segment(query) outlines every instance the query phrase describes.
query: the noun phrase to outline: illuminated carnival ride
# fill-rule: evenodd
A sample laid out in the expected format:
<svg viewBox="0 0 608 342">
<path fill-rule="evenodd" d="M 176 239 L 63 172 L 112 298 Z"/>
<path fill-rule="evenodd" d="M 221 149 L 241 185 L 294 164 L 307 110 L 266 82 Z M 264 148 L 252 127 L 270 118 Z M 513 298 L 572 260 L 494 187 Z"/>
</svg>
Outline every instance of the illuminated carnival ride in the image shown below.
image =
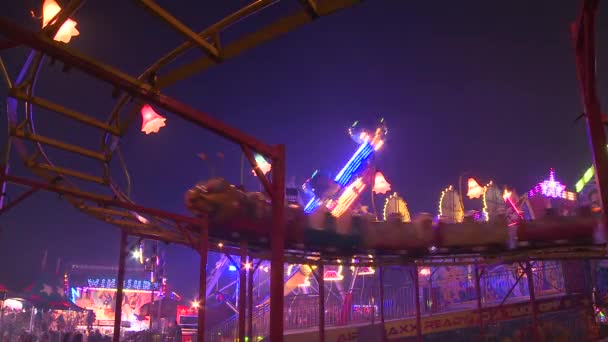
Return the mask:
<svg viewBox="0 0 608 342">
<path fill-rule="evenodd" d="M 299 189 L 298 200 L 288 200 L 286 204 L 286 248 L 295 251 L 310 251 L 308 258 L 315 260 L 315 251 L 336 259 L 337 265 L 325 265 L 322 279 L 332 285 L 327 289 L 335 298 L 341 298 L 337 322 L 345 322 L 347 318 L 359 315 L 373 316 L 377 307 L 372 303 L 350 297 L 354 287 L 365 288 L 364 276 L 376 273 L 375 267 L 364 262 L 387 256 L 437 256 L 458 253 L 500 253 L 544 247 L 587 245 L 600 242 L 596 237 L 597 221 L 586 207 L 579 208 L 576 195 L 556 179 L 554 170 L 550 170 L 549 176 L 523 195 L 490 181 L 482 185 L 474 176 L 466 179 L 466 196 L 473 210 L 466 210 L 457 187 L 449 186 L 441 192 L 437 217 L 422 213 L 412 219 L 406 201 L 396 193 L 387 194 L 380 216 L 360 204 L 366 188 L 377 194 L 386 194 L 392 188 L 382 173 L 375 169 L 371 158 L 380 148 L 374 148 L 387 132 L 383 120 L 373 135 L 364 130 L 357 132 L 358 122 L 350 128 L 350 134 L 359 145 L 355 153 L 334 177 L 317 170 Z M 214 227 L 209 233 L 219 239 L 234 240 L 248 239 L 250 245 L 262 247 L 269 243 L 270 202 L 262 192 L 248 193 L 219 177 L 198 184 L 186 193 L 186 205 L 196 215 L 209 214 Z M 474 269 L 467 266 L 421 268 L 419 274 L 423 282 L 428 282 L 431 293 L 424 294 L 428 311 L 468 300 L 475 276 Z M 314 275 L 317 265 L 291 264 L 287 268 L 283 294 L 290 297 L 290 303 L 304 303 L 310 290 L 320 286 Z M 514 286 L 523 275 L 521 265 L 506 263 L 488 267 L 488 274 L 499 275 L 501 280 L 486 283 L 489 298 L 496 300 L 509 295 L 505 287 Z M 537 261 L 535 267 L 548 288 L 561 288 L 559 264 L 549 261 Z M 260 156 L 256 156 L 257 165 L 264 173 L 271 172 L 272 166 Z M 511 295 L 517 298 L 529 295 L 522 286 L 512 289 Z M 267 298 L 258 304 L 258 308 L 268 304 Z M 288 317 L 297 315 L 289 306 Z M 461 279 L 460 283 L 453 284 L 454 279 Z M 348 259 L 353 266 L 346 266 Z"/>
<path fill-rule="evenodd" d="M 383 119 L 374 130 L 370 131 L 361 128 L 357 121 L 349 129 L 350 136 L 358 145 L 357 150 L 339 172 L 333 178 L 318 170 L 301 186 L 299 200 L 286 204 L 286 242 L 288 247 L 295 250 L 318 250 L 330 255 L 343 256 L 372 253 L 377 254 L 415 255 L 508 250 L 520 248 L 572 244 L 593 244 L 596 240 L 597 222 L 588 207 L 579 207 L 574 193 L 566 191 L 564 185 L 555 179 L 554 170 L 550 171 L 549 177 L 520 197 L 513 189 L 502 188 L 491 181 L 482 186 L 474 176 L 467 179 L 467 196 L 470 201 L 479 200 L 481 209 L 465 211 L 461 194 L 451 185 L 441 193 L 437 218 L 422 213 L 412 220 L 405 201 L 395 193 L 388 196 L 381 216 L 370 212 L 357 201 L 369 186 L 374 194 L 385 194 L 392 188 L 382 174 L 375 170 L 372 159 L 384 144 L 387 129 Z M 187 208 L 196 215 L 208 214 L 215 228 L 209 233 L 221 239 L 248 239 L 253 244 L 266 245 L 270 238 L 268 228 L 271 218 L 270 202 L 263 193 L 243 191 L 222 178 L 214 178 L 200 183 L 186 192 L 185 200 Z M 258 166 L 264 173 L 271 172 L 271 164 L 257 155 Z"/>
<path fill-rule="evenodd" d="M 283 337 L 284 295 L 293 291 L 305 291 L 311 285 L 315 267 L 326 267 L 321 279 L 337 284 L 353 278 L 346 270 L 359 275 L 374 274 L 373 267 L 392 264 L 414 264 L 411 281 L 418 284 L 418 273 L 431 294 L 424 302 L 433 304 L 433 277 L 442 278 L 449 272 L 458 273 L 460 290 L 470 291 L 473 271 L 467 253 L 477 251 L 489 254 L 499 250 L 507 261 L 510 251 L 524 251 L 510 261 L 526 262 L 516 267 L 511 278 L 519 278 L 541 268 L 539 259 L 534 260 L 527 248 L 599 243 L 595 235 L 599 197 L 595 189 L 580 198 L 582 189 L 594 177 L 592 168 L 576 186 L 579 196 L 565 191 L 552 172 L 549 178 L 519 197 L 513 189 L 501 189 L 491 181 L 482 186 L 478 178 L 467 179 L 467 196 L 481 208 L 466 212 L 459 188 L 449 187 L 442 192 L 437 218 L 426 214 L 411 217 L 404 199 L 395 193 L 387 197 L 381 216 L 374 207 L 373 193 L 385 194 L 392 189 L 383 175 L 374 168 L 373 157 L 385 143 L 386 127 L 383 120 L 370 132 L 356 123 L 349 129 L 350 136 L 358 145 L 356 152 L 336 175 L 316 171 L 296 193 L 300 195 L 285 202 L 285 241 L 267 248 L 273 234 L 283 234 L 281 203 L 283 199 L 285 158 L 284 146 L 266 144 L 164 94 L 164 88 L 244 52 L 255 46 L 309 22 L 351 6 L 360 1 L 305 1 L 296 13 L 251 33 L 244 29 L 236 40 L 222 34 L 244 19 L 273 6 L 278 1 L 254 1 L 199 33 L 193 32 L 158 6 L 145 0 L 141 3 L 188 39 L 144 70 L 140 76 L 131 76 L 67 46 L 73 38 L 92 39 L 90 34 L 80 34 L 75 17 L 81 2 L 73 1 L 61 8 L 55 0 L 43 0 L 40 32 L 36 33 L 20 27 L 0 16 L 0 30 L 4 37 L 2 47 L 26 46 L 32 48 L 15 80 L 5 73 L 9 90 L 7 117 L 10 131 L 7 151 L 12 146 L 26 166 L 38 177 L 37 181 L 8 174 L 9 154 L 1 165 L 0 210 L 7 210 L 40 189 L 58 193 L 80 211 L 121 228 L 121 254 L 130 235 L 191 246 L 200 254 L 200 301 L 209 298 L 222 270 L 233 268 L 240 271 L 239 294 L 243 293 L 244 270 L 263 270 L 254 274 L 276 284 L 284 282 L 282 265 L 288 261 L 287 280 L 277 288 L 266 286 L 271 297 L 269 313 L 270 341 L 281 341 Z M 208 217 L 209 221 L 138 205 L 131 198 L 130 176 L 120 152 L 123 138 L 136 111 L 141 113 L 141 131 L 147 134 L 156 133 L 166 125 L 166 119 L 158 112 L 171 113 L 238 144 L 254 167 L 256 176 L 272 173 L 272 188 L 262 181 L 268 194 L 245 192 L 220 177 L 201 182 L 186 193 L 186 207 L 197 216 Z M 111 85 L 116 103 L 107 119 L 100 119 L 45 99 L 37 77 L 57 61 L 64 64 L 64 73 L 77 69 Z M 39 120 L 38 110 L 61 114 L 63 119 L 100 130 L 94 145 L 69 143 L 64 129 L 52 137 L 42 136 L 44 120 Z M 207 274 L 207 255 L 210 249 L 207 231 L 214 242 L 212 250 L 236 254 L 235 245 L 244 241 L 250 244 L 240 252 L 272 251 L 257 255 L 259 262 L 227 262 L 231 257 L 222 255 L 215 268 Z M 85 300 L 93 287 L 100 293 L 112 292 L 116 301 L 129 302 L 129 296 L 123 296 L 125 254 L 121 256 L 114 292 L 99 284 L 86 284 L 87 291 L 76 292 Z M 65 152 L 72 161 L 94 160 L 98 168 L 95 173 L 53 162 L 54 149 Z M 344 308 L 375 313 L 377 308 L 373 301 L 357 301 L 342 293 Z M 469 266 L 438 266 L 444 261 L 434 262 L 428 255 L 442 255 L 464 251 L 460 264 L 469 262 Z M 21 196 L 10 202 L 5 197 L 8 182 L 29 187 Z M 580 19 L 576 36 L 587 44 L 594 39 L 581 39 L 594 31 L 593 25 Z M 190 308 L 199 315 L 196 322 L 199 334 L 206 333 L 204 303 Z M 366 189 L 372 193 L 372 213 L 359 204 Z M 114 337 L 118 341 L 122 306 L 115 306 Z M 195 60 L 178 63 L 174 62 L 198 48 L 205 52 Z M 592 72 L 581 72 L 596 65 L 577 61 L 582 83 Z M 586 54 L 594 49 L 577 43 L 577 60 Z M 125 185 L 110 170 L 118 163 L 124 175 Z M 443 285 L 444 299 L 454 297 L 458 286 L 450 288 Z M 405 296 L 400 292 L 393 307 L 405 307 Z M 496 286 L 486 293 L 503 291 L 507 287 L 497 280 Z M 238 330 L 244 340 L 244 319 L 241 311 Z M 271 218 L 269 196 L 275 203 L 275 222 Z M 593 6 L 585 6 L 581 19 L 594 12 Z M 595 108 L 586 104 L 586 116 L 592 117 Z M 271 260 L 272 269 L 261 261 L 265 258 Z M 426 256 L 417 260 L 400 257 L 405 256 Z M 305 265 L 314 259 L 322 261 L 314 265 Z M 598 168 L 605 168 L 605 161 L 596 163 Z M 589 89 L 583 89 L 583 97 L 589 97 Z M 365 259 L 366 265 L 358 265 L 356 260 Z M 395 277 L 395 283 L 405 283 L 404 279 Z M 591 133 L 594 146 L 600 141 Z M 549 278 L 558 279 L 557 270 Z M 484 260 L 489 268 L 493 259 Z M 419 322 L 417 335 L 423 334 Z M 564 250 L 571 258 L 576 253 Z M 224 297 L 219 288 L 218 301 Z M 513 286 L 514 292 L 526 292 Z M 529 301 L 535 303 L 530 290 Z M 552 281 L 553 289 L 561 286 Z"/>
</svg>

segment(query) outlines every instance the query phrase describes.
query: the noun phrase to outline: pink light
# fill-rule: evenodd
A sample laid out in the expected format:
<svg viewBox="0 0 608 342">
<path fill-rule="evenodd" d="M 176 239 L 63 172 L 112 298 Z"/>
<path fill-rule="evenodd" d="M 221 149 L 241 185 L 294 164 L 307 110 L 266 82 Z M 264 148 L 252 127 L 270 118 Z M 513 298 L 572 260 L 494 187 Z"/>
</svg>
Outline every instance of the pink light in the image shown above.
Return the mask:
<svg viewBox="0 0 608 342">
<path fill-rule="evenodd" d="M 358 270 L 357 275 L 360 276 L 371 275 L 375 274 L 375 270 L 373 268 L 369 267 L 362 267 Z"/>
<path fill-rule="evenodd" d="M 142 124 L 141 131 L 147 134 L 153 133 L 157 133 L 160 129 L 165 126 L 166 117 L 165 118 L 154 111 L 154 109 L 150 105 L 146 104 L 141 108 Z"/>
<path fill-rule="evenodd" d="M 469 178 L 467 182 L 468 187 L 467 196 L 469 199 L 473 199 L 480 198 L 485 192 L 485 188 L 479 185 L 479 184 L 476 179 L 472 178 Z"/>
<path fill-rule="evenodd" d="M 387 181 L 384 176 L 381 172 L 376 172 L 375 176 L 373 189 L 372 191 L 377 194 L 387 194 L 385 193 L 391 190 L 391 185 Z"/>
<path fill-rule="evenodd" d="M 503 199 L 508 203 L 520 218 L 523 218 L 523 215 L 514 203 L 511 197 L 512 196 L 512 192 L 507 190 L 506 187 L 503 194 Z"/>
<path fill-rule="evenodd" d="M 539 183 L 531 190 L 530 189 L 529 195 L 532 196 L 537 193 L 540 192 L 542 195 L 553 198 L 564 198 L 564 193 L 566 186 L 560 182 L 555 180 L 555 174 L 554 169 L 550 169 L 549 178 Z"/>
<path fill-rule="evenodd" d="M 333 270 L 329 270 L 324 272 L 323 280 L 326 281 L 339 281 L 343 280 L 344 276 L 341 274 L 341 270 L 339 267 L 338 271 Z"/>
<path fill-rule="evenodd" d="M 432 273 L 431 272 L 429 268 L 421 268 L 419 272 L 420 275 L 423 276 L 428 276 Z"/>
</svg>

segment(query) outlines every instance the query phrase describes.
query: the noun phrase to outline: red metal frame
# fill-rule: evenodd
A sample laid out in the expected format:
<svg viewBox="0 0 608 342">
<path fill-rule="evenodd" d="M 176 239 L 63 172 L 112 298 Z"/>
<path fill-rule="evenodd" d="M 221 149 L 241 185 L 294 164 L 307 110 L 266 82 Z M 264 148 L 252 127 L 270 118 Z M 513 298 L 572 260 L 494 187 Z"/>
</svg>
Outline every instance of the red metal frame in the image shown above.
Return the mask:
<svg viewBox="0 0 608 342">
<path fill-rule="evenodd" d="M 538 322 L 538 310 L 536 300 L 532 267 L 528 260 L 525 265 L 525 272 L 527 277 L 529 296 L 531 308 L 532 322 L 532 335 L 535 341 L 539 341 L 538 330 L 539 327 Z"/>
<path fill-rule="evenodd" d="M 125 267 L 127 252 L 128 236 L 125 230 L 121 231 L 120 245 L 118 265 L 119 265 L 117 279 L 117 289 L 115 303 L 115 315 L 113 337 L 113 341 L 120 341 L 120 335 L 121 319 L 122 315 L 123 291 L 125 275 Z"/>
<path fill-rule="evenodd" d="M 208 222 L 206 219 L 200 228 L 199 247 L 198 251 L 200 255 L 199 272 L 199 302 L 197 322 L 197 341 L 205 341 L 205 318 L 206 296 L 206 286 L 207 274 L 206 270 L 208 254 Z"/>
<path fill-rule="evenodd" d="M 318 303 L 319 307 L 318 318 L 318 334 L 319 332 L 318 341 L 321 342 L 325 342 L 325 292 L 324 269 L 324 264 L 320 263 L 316 270 L 312 270 L 312 274 L 317 282 L 318 286 Z"/>
<path fill-rule="evenodd" d="M 0 16 L 0 30 L 8 39 L 25 45 L 40 51 L 99 79 L 109 83 L 118 89 L 173 113 L 201 127 L 205 128 L 238 144 L 242 147 L 245 154 L 249 157 L 252 150 L 271 158 L 273 166 L 272 177 L 272 184 L 259 172 L 255 172 L 268 191 L 272 201 L 273 222 L 271 246 L 271 296 L 270 309 L 271 341 L 281 341 L 283 337 L 283 295 L 284 225 L 285 150 L 284 145 L 268 145 L 198 110 L 161 93 L 157 90 L 114 68 L 94 61 L 90 58 L 83 55 L 55 42 L 48 38 L 25 29 Z M 53 187 L 47 184 L 37 183 L 27 180 L 5 175 L 7 181 L 18 183 L 62 193 L 69 193 L 69 189 Z M 193 226 L 200 226 L 203 221 L 192 218 L 180 217 L 180 220 L 190 221 Z M 132 210 L 150 213 L 150 209 L 133 205 Z M 122 207 L 125 203 L 107 203 Z M 165 212 L 163 216 L 179 216 L 174 214 Z M 255 162 L 251 166 L 258 171 Z M 202 334 L 198 338 L 205 338 Z M 78 195 L 73 191 L 72 195 Z"/>
<path fill-rule="evenodd" d="M 239 341 L 245 341 L 246 333 L 245 329 L 246 327 L 246 318 L 247 284 L 247 269 L 246 265 L 247 261 L 247 241 L 241 241 L 240 248 L 241 249 L 240 256 L 240 264 L 238 268 L 239 272 L 239 282 L 238 305 L 238 329 Z"/>
<path fill-rule="evenodd" d="M 25 200 L 35 193 L 39 191 L 39 189 L 35 188 L 30 188 L 30 189 L 22 193 L 15 199 L 6 204 L 2 203 L 0 203 L 0 215 L 1 215 L 9 211 L 9 210 Z M 3 184 L 2 179 L 1 175 L 0 178 L 0 184 Z M 2 168 L 3 169 L 1 165 L 0 168 Z M 0 191 L 2 190 L 1 188 Z"/>
<path fill-rule="evenodd" d="M 183 118 L 198 126 L 205 128 L 239 145 L 248 147 L 260 153 L 273 159 L 277 156 L 277 147 L 266 144 L 253 137 L 238 130 L 207 114 L 162 93 L 148 84 L 143 83 L 121 71 L 96 61 L 91 58 L 69 48 L 64 44 L 59 44 L 48 38 L 25 29 L 5 18 L 0 16 L 0 31 L 10 39 L 21 43 L 55 58 L 96 78 L 115 86 L 118 90 L 126 92 L 141 100 L 146 101 Z M 276 168 L 274 172 L 281 172 Z"/>
<path fill-rule="evenodd" d="M 271 262 L 270 341 L 279 341 L 283 340 L 283 304 L 284 220 L 285 152 L 284 145 L 268 145 L 206 114 L 161 93 L 156 89 L 111 67 L 99 63 L 58 43 L 45 36 L 48 30 L 36 33 L 24 29 L 0 16 L 0 31 L 6 35 L 7 40 L 0 42 L 0 50 L 22 44 L 38 50 L 111 84 L 118 89 L 173 113 L 197 125 L 208 129 L 240 145 L 243 151 L 272 200 L 273 218 L 271 248 Z M 597 182 L 604 212 L 608 214 L 608 155 L 606 151 L 606 136 L 601 117 L 601 109 L 597 94 L 595 67 L 595 34 L 596 18 L 599 0 L 582 0 L 581 12 L 577 20 L 572 26 L 572 32 L 581 96 L 586 117 L 590 144 L 593 156 Z M 72 189 L 8 175 L 3 171 L 0 175 L 0 181 L 21 184 L 31 188 L 0 210 L 1 215 L 35 192 L 41 189 L 84 199 L 104 205 L 118 207 L 168 219 L 195 227 L 200 227 L 198 246 L 194 246 L 201 256 L 200 273 L 200 293 L 205 294 L 208 244 L 208 224 L 206 220 L 183 216 L 155 209 L 148 208 L 117 200 L 103 200 Z M 126 255 L 127 232 L 123 230 L 121 234 L 121 243 L 118 278 L 117 303 L 121 301 L 124 276 L 124 263 Z M 256 166 L 252 150 L 269 157 L 273 163 L 272 182 L 267 179 Z M 526 262 L 525 271 L 527 275 L 534 326 L 534 335 L 536 338 L 537 315 L 535 302 L 534 285 L 530 263 Z M 419 284 L 417 267 L 411 273 L 416 289 L 416 303 L 417 339 L 421 340 Z M 201 294 L 199 310 L 199 341 L 204 340 L 205 296 Z M 60 15 L 57 22 L 62 22 L 77 8 L 80 1 L 72 1 Z M 121 306 L 117 305 L 114 336 L 115 341 L 120 335 L 120 318 Z M 478 294 L 478 308 L 481 314 L 480 275 L 475 271 Z M 324 312 L 321 310 L 319 328 L 321 341 L 324 336 Z M 320 284 L 320 307 L 323 308 L 323 280 Z M 244 321 L 239 323 L 241 338 L 245 334 Z M 480 316 L 480 332 L 484 333 L 484 323 Z M 246 247 L 241 251 L 246 254 Z"/>
<path fill-rule="evenodd" d="M 385 342 L 389 339 L 388 338 L 385 327 L 385 320 L 384 297 L 384 278 L 383 267 L 378 265 L 379 292 L 380 314 L 380 318 L 382 330 L 382 341 Z"/>
<path fill-rule="evenodd" d="M 596 65 L 596 48 L 595 44 L 596 22 L 599 0 L 582 0 L 581 11 L 575 23 L 570 26 L 575 50 L 576 66 L 579 81 L 579 85 L 585 114 L 589 138 L 595 169 L 596 181 L 600 195 L 605 221 L 608 213 L 608 154 L 606 150 L 606 135 L 602 121 L 602 114 L 599 100 L 597 94 Z"/>
<path fill-rule="evenodd" d="M 479 318 L 480 337 L 482 341 L 485 340 L 485 332 L 483 316 L 482 303 L 482 291 L 480 281 L 485 269 L 476 265 L 475 264 L 474 270 L 475 280 L 475 284 L 477 307 Z"/>
<path fill-rule="evenodd" d="M 416 338 L 417 342 L 422 342 L 423 339 L 422 334 L 421 317 L 420 294 L 420 286 L 419 279 L 418 268 L 415 264 L 410 271 L 410 276 L 414 284 L 415 294 L 416 321 Z"/>
</svg>

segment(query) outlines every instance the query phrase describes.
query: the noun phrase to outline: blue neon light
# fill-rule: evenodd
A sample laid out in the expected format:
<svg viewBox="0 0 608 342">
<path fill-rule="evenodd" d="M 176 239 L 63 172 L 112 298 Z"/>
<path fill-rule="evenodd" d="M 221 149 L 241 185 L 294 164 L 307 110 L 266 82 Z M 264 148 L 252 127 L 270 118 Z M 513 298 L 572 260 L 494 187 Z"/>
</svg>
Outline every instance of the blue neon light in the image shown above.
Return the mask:
<svg viewBox="0 0 608 342">
<path fill-rule="evenodd" d="M 345 186 L 352 178 L 353 176 L 359 169 L 365 160 L 373 153 L 374 149 L 368 141 L 362 144 L 335 178 L 334 181 L 341 186 Z"/>
<path fill-rule="evenodd" d="M 236 271 L 237 271 L 237 269 L 234 265 L 230 265 L 228 269 L 228 270 L 233 272 Z"/>
<path fill-rule="evenodd" d="M 313 197 L 306 205 L 304 208 L 304 212 L 307 214 L 309 214 L 313 212 L 320 206 L 321 202 L 321 201 L 319 198 Z"/>
</svg>

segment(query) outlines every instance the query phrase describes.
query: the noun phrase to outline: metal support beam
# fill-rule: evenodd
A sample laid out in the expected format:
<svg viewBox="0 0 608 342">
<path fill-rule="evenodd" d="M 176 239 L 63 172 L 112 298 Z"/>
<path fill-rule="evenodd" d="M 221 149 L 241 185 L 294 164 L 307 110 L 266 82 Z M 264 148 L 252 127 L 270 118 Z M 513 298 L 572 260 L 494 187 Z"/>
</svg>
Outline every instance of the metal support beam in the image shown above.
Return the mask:
<svg viewBox="0 0 608 342">
<path fill-rule="evenodd" d="M 533 276 L 532 267 L 528 260 L 525 265 L 525 272 L 527 277 L 529 292 L 532 320 L 532 335 L 534 341 L 539 341 L 538 330 L 539 329 L 537 307 L 535 293 Z"/>
<path fill-rule="evenodd" d="M 315 15 L 311 15 L 311 7 L 306 7 L 291 15 L 279 19 L 255 32 L 245 35 L 226 45 L 222 49 L 222 59 L 228 59 L 233 58 L 254 47 L 264 43 L 296 29 L 309 23 L 319 16 L 326 16 L 341 10 L 355 5 L 361 2 L 361 0 L 326 0 L 324 1 L 315 1 Z M 204 57 L 176 68 L 163 75 L 159 75 L 158 85 L 162 88 L 170 85 L 203 71 L 216 64 L 212 58 Z"/>
<path fill-rule="evenodd" d="M 115 312 L 114 323 L 113 342 L 120 342 L 121 330 L 121 322 L 122 310 L 124 282 L 125 276 L 125 267 L 127 252 L 128 234 L 123 230 L 121 230 L 120 246 L 119 255 L 118 265 L 117 284 L 117 289 L 115 303 Z"/>
<path fill-rule="evenodd" d="M 388 340 L 388 338 L 385 327 L 385 321 L 384 298 L 384 283 L 383 266 L 378 266 L 379 289 L 379 294 L 380 320 L 382 328 L 382 341 L 384 342 Z"/>
<path fill-rule="evenodd" d="M 51 138 L 33 133 L 17 128 L 11 128 L 11 135 L 15 136 L 15 137 L 29 140 L 46 145 L 69 152 L 70 152 L 84 156 L 103 162 L 107 162 L 110 160 L 110 156 L 103 153 L 84 148 L 80 146 L 63 142 L 63 141 Z"/>
<path fill-rule="evenodd" d="M 110 182 L 108 178 L 101 177 L 93 175 L 87 173 L 53 165 L 45 163 L 38 163 L 32 160 L 25 163 L 28 167 L 46 171 L 54 173 L 58 175 L 64 176 L 68 176 L 95 183 L 103 185 L 109 185 Z"/>
<path fill-rule="evenodd" d="M 80 122 L 84 124 L 104 130 L 116 136 L 120 136 L 121 132 L 119 128 L 108 124 L 83 113 L 65 107 L 40 97 L 33 96 L 26 94 L 23 90 L 16 88 L 11 88 L 9 91 L 9 95 L 14 98 L 30 103 Z"/>
<path fill-rule="evenodd" d="M 9 210 L 25 200 L 38 191 L 39 189 L 34 188 L 30 188 L 30 189 L 26 191 L 21 194 L 16 198 L 3 206 L 1 202 L 0 203 L 0 216 L 5 213 L 9 211 Z M 2 184 L 1 180 L 0 184 Z M 2 190 L 1 188 L 0 191 Z"/>
<path fill-rule="evenodd" d="M 205 331 L 206 297 L 206 292 L 207 270 L 206 272 L 208 253 L 208 223 L 207 219 L 203 219 L 204 224 L 200 225 L 199 242 L 199 249 L 198 251 L 200 256 L 199 273 L 199 302 L 197 323 L 197 342 L 205 342 Z"/>
<path fill-rule="evenodd" d="M 12 41 L 6 39 L 2 39 L 1 41 L 0 39 L 0 51 L 1 51 L 14 48 L 18 46 L 19 46 L 19 44 Z"/>
<path fill-rule="evenodd" d="M 324 271 L 324 267 L 323 262 L 317 266 L 317 270 L 312 272 L 315 277 L 318 285 L 318 294 L 319 296 L 318 300 L 319 310 L 318 324 L 319 342 L 325 342 L 325 290 Z"/>
<path fill-rule="evenodd" d="M 173 113 L 189 121 L 194 124 L 207 129 L 240 145 L 245 145 L 263 155 L 273 158 L 277 154 L 274 148 L 218 120 L 177 100 L 162 94 L 156 89 L 149 85 L 140 81 L 133 77 L 110 66 L 101 63 L 83 54 L 55 42 L 50 39 L 25 29 L 4 17 L 0 17 L 0 30 L 8 39 L 25 44 L 33 49 L 42 51 L 46 54 L 110 84 L 119 89 L 130 94 L 135 97 Z"/>
<path fill-rule="evenodd" d="M 3 61 L 2 57 L 0 57 L 0 72 L 4 78 L 6 84 L 9 89 L 13 88 L 13 84 L 9 74 Z M 0 52 L 2 49 L 0 46 Z M 1 46 L 1 42 L 0 45 Z"/>
<path fill-rule="evenodd" d="M 158 17 L 173 29 L 201 48 L 208 55 L 217 61 L 219 61 L 220 53 L 219 49 L 213 46 L 207 41 L 189 28 L 186 25 L 176 18 L 173 15 L 151 0 L 136 0 L 148 10 Z"/>
<path fill-rule="evenodd" d="M 121 208 L 143 214 L 151 215 L 159 218 L 163 218 L 171 220 L 175 222 L 179 222 L 196 227 L 203 225 L 205 223 L 202 219 L 181 215 L 157 209 L 149 208 L 118 200 L 105 198 L 104 196 L 83 192 L 78 190 L 51 184 L 50 184 L 10 175 L 5 176 L 7 182 L 28 186 L 33 188 L 46 190 L 67 196 L 71 196 L 96 203 L 105 206 Z"/>
<path fill-rule="evenodd" d="M 477 303 L 477 308 L 479 317 L 479 321 L 480 335 L 481 341 L 485 341 L 485 333 L 483 317 L 482 298 L 481 279 L 484 270 L 482 267 L 480 270 L 476 264 L 474 268 L 476 297 Z"/>
<path fill-rule="evenodd" d="M 602 121 L 601 106 L 597 95 L 595 34 L 596 30 L 596 18 L 599 0 L 581 0 L 581 11 L 576 23 L 571 26 L 571 31 L 575 49 L 576 65 L 579 83 L 589 138 L 595 169 L 595 180 L 600 194 L 603 212 L 608 214 L 608 154 L 606 150 L 606 135 Z M 604 215 L 604 223 L 607 223 L 608 216 Z"/>
<path fill-rule="evenodd" d="M 253 285 L 254 274 L 258 269 L 262 261 L 263 260 L 258 260 L 257 264 L 253 267 L 250 267 L 248 271 L 247 286 L 247 336 L 249 337 L 249 341 L 253 341 L 254 336 L 253 329 L 253 289 L 254 283 Z M 253 264 L 253 258 L 251 258 L 250 263 Z"/>
<path fill-rule="evenodd" d="M 415 293 L 415 297 L 416 319 L 416 334 L 417 342 L 422 342 L 422 326 L 421 319 L 420 296 L 420 287 L 419 280 L 418 267 L 414 265 L 412 270 L 410 270 L 410 274 L 414 285 Z"/>
<path fill-rule="evenodd" d="M 307 10 L 309 14 L 312 19 L 318 19 L 319 17 L 319 13 L 316 0 L 300 0 L 300 2 Z"/>
<path fill-rule="evenodd" d="M 247 309 L 246 310 L 247 281 L 247 274 L 248 270 L 247 263 L 247 250 L 248 246 L 247 241 L 243 240 L 240 244 L 240 257 L 239 280 L 238 305 L 238 327 L 239 341 L 245 341 L 246 333 L 246 315 Z"/>
<path fill-rule="evenodd" d="M 285 145 L 275 145 L 276 154 L 272 161 L 273 168 L 272 177 L 272 225 L 271 244 L 270 299 L 270 342 L 279 342 L 283 341 L 284 309 L 284 271 L 285 217 Z"/>
<path fill-rule="evenodd" d="M 247 146 L 241 144 L 242 151 L 245 156 L 253 168 L 256 175 L 264 188 L 265 192 L 272 198 L 273 194 L 273 190 L 271 184 L 268 179 L 264 174 L 256 162 L 252 152 Z"/>
</svg>

